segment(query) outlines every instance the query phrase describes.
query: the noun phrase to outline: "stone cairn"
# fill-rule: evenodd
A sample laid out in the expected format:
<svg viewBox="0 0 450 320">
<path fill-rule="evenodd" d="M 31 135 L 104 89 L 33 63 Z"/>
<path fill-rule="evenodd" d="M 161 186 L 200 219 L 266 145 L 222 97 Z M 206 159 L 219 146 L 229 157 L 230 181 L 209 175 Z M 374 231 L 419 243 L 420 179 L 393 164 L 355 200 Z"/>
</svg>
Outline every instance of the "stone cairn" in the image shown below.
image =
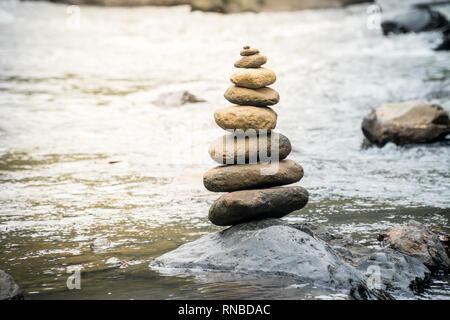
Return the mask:
<svg viewBox="0 0 450 320">
<path fill-rule="evenodd" d="M 279 187 L 296 182 L 303 178 L 303 168 L 297 163 L 291 160 L 285 160 L 291 151 L 291 145 L 288 137 L 271 130 L 276 127 L 277 113 L 269 106 L 277 104 L 280 98 L 278 92 L 268 87 L 276 81 L 275 72 L 261 67 L 268 59 L 257 50 L 246 45 L 240 53 L 241 57 L 233 66 L 243 69 L 234 73 L 230 79 L 233 84 L 226 90 L 224 97 L 234 105 L 216 110 L 214 117 L 218 126 L 233 133 L 227 134 L 211 143 L 209 150 L 212 159 L 222 165 L 205 172 L 203 179 L 204 184 L 207 189 L 214 192 L 228 192 L 215 201 L 209 210 L 209 220 L 214 224 L 220 226 L 227 226 L 264 218 L 279 218 L 304 207 L 308 200 L 308 191 L 301 186 Z"/>
</svg>

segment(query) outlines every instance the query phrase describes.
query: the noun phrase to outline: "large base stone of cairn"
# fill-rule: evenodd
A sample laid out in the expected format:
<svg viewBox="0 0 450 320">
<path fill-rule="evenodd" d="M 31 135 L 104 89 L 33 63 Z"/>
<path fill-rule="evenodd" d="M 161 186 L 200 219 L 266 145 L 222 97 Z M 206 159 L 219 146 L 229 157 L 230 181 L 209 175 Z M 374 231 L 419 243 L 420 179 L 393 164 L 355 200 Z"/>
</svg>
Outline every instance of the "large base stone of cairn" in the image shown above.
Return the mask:
<svg viewBox="0 0 450 320">
<path fill-rule="evenodd" d="M 197 240 L 183 245 L 176 249 L 161 256 L 150 263 L 150 267 L 161 272 L 175 273 L 177 271 L 183 274 L 196 273 L 214 273 L 221 272 L 251 274 L 256 274 L 261 277 L 288 277 L 296 279 L 301 283 L 311 283 L 317 286 L 322 286 L 335 289 L 350 295 L 357 299 L 391 299 L 390 295 L 383 290 L 369 289 L 363 273 L 344 261 L 323 241 L 291 226 L 287 223 L 278 219 L 267 219 L 236 225 L 222 231 L 207 235 Z"/>
</svg>

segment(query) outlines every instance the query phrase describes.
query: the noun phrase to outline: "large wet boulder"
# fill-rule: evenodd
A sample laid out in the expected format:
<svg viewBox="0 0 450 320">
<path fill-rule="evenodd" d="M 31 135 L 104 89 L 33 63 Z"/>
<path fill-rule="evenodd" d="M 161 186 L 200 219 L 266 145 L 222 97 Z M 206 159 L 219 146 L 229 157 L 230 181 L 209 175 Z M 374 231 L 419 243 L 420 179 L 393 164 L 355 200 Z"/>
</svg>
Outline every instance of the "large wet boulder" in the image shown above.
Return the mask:
<svg viewBox="0 0 450 320">
<path fill-rule="evenodd" d="M 348 236 L 344 236 L 327 227 L 309 224 L 309 223 L 293 224 L 293 226 L 326 242 L 334 251 L 338 255 L 346 262 L 353 266 L 363 273 L 368 283 L 380 289 L 385 290 L 390 293 L 395 297 L 402 298 L 414 298 L 416 293 L 421 293 L 429 285 L 431 277 L 431 272 L 422 262 L 415 258 L 394 250 L 388 247 L 370 247 L 362 245 Z"/>
<path fill-rule="evenodd" d="M 161 272 L 178 270 L 185 273 L 226 272 L 249 274 L 256 274 L 262 277 L 288 277 L 311 283 L 328 287 L 345 292 L 357 299 L 388 299 L 393 298 L 383 290 L 367 288 L 365 274 L 347 263 L 333 251 L 327 243 L 314 236 L 304 232 L 279 219 L 264 219 L 234 226 L 222 231 L 207 235 L 197 240 L 183 245 L 176 249 L 161 256 L 150 263 L 150 267 Z"/>
<path fill-rule="evenodd" d="M 382 146 L 388 142 L 392 142 L 398 145 L 428 143 L 443 140 L 450 132 L 450 122 L 448 114 L 441 106 L 415 100 L 396 103 L 387 103 L 382 105 L 373 111 L 363 119 L 362 126 L 363 133 L 370 143 Z"/>
<path fill-rule="evenodd" d="M 378 240 L 383 242 L 386 245 L 395 250 L 406 254 L 417 259 L 432 270 L 439 270 L 450 271 L 450 258 L 446 249 L 441 242 L 439 235 L 432 232 L 422 224 L 414 220 L 410 220 L 407 225 L 394 228 L 380 234 Z"/>
<path fill-rule="evenodd" d="M 4 270 L 0 270 L 0 300 L 22 300 L 23 298 L 23 294 L 21 290 L 11 275 L 7 274 Z"/>
</svg>

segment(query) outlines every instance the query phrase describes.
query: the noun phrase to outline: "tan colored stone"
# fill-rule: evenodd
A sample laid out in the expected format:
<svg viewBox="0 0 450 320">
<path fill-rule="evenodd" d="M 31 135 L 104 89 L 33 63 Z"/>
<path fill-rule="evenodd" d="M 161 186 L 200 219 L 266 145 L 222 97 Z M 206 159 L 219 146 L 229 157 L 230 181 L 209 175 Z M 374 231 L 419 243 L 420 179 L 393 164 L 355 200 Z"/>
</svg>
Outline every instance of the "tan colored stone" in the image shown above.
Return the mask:
<svg viewBox="0 0 450 320">
<path fill-rule="evenodd" d="M 253 89 L 263 88 L 272 84 L 276 81 L 276 76 L 274 72 L 268 69 L 264 68 L 251 68 L 247 69 L 243 69 L 236 72 L 232 75 L 230 79 L 236 86 Z"/>
<path fill-rule="evenodd" d="M 227 192 L 239 190 L 250 189 L 267 188 L 275 186 L 280 186 L 297 182 L 303 177 L 303 169 L 297 162 L 290 160 L 283 160 L 277 163 L 270 163 L 246 164 L 219 166 L 209 170 L 204 174 L 203 179 L 204 186 L 210 191 L 221 192 Z"/>
<path fill-rule="evenodd" d="M 258 54 L 254 54 L 256 55 L 244 56 L 242 58 L 235 62 L 234 66 L 237 68 L 258 68 L 265 64 L 267 62 L 267 58 L 263 55 Z"/>
<path fill-rule="evenodd" d="M 279 102 L 280 98 L 278 92 L 273 89 L 267 87 L 258 89 L 251 89 L 239 87 L 232 85 L 226 90 L 224 96 L 227 100 L 231 102 L 239 105 L 260 106 L 264 106 L 273 105 Z"/>
<path fill-rule="evenodd" d="M 257 132 L 259 129 L 270 130 L 275 128 L 277 120 L 277 114 L 269 107 L 243 106 L 231 106 L 229 107 L 221 108 L 215 111 L 214 116 L 216 122 L 218 126 L 225 130 L 230 129 L 236 130 L 237 129 L 241 129 L 245 131 L 249 129 L 255 129 Z"/>
<path fill-rule="evenodd" d="M 253 49 L 251 48 L 244 48 L 244 49 L 240 51 L 240 55 L 243 56 L 248 56 L 252 55 L 260 53 L 259 52 L 259 50 L 254 48 Z"/>
<path fill-rule="evenodd" d="M 421 223 L 411 219 L 407 224 L 402 226 L 393 228 L 380 234 L 378 238 L 379 241 L 383 241 L 384 244 L 395 250 L 416 258 L 432 270 L 445 270 L 450 271 L 450 257 L 440 240 L 438 234 L 434 233 Z"/>
<path fill-rule="evenodd" d="M 291 151 L 291 144 L 288 138 L 285 136 L 272 131 L 272 133 L 259 135 L 255 133 L 251 133 L 247 135 L 238 133 L 231 133 L 223 136 L 215 140 L 210 144 L 209 151 L 211 158 L 219 164 L 239 164 L 263 162 L 269 162 L 272 160 L 281 160 L 286 158 Z M 271 149 L 273 144 L 274 150 Z M 267 149 L 261 149 L 260 147 Z"/>
</svg>

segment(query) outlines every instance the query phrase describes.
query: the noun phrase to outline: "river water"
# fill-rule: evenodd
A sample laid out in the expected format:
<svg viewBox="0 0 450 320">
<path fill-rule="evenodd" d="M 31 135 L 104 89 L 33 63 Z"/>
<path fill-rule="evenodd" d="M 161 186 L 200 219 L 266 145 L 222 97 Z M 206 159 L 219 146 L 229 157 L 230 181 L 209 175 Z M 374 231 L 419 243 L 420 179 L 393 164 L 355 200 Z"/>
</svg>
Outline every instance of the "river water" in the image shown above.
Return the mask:
<svg viewBox="0 0 450 320">
<path fill-rule="evenodd" d="M 323 224 L 368 245 L 376 245 L 377 232 L 415 219 L 440 232 L 450 232 L 450 149 L 448 143 L 409 147 L 362 148 L 361 120 L 371 109 L 385 102 L 419 99 L 438 103 L 450 112 L 450 53 L 430 50 L 441 41 L 438 33 L 400 35 L 387 38 L 371 27 L 367 4 L 332 10 L 225 15 L 190 11 L 188 7 L 158 8 L 119 8 L 77 7 L 39 2 L 1 1 L 0 13 L 0 268 L 13 275 L 24 291 L 26 299 L 87 299 L 268 298 L 310 299 L 349 298 L 340 294 L 281 279 L 226 279 L 219 277 L 182 277 L 162 275 L 147 268 L 151 259 L 203 235 L 221 229 L 210 224 L 207 218 L 208 208 L 219 195 L 207 191 L 202 184 L 202 173 L 215 165 L 207 153 L 208 143 L 223 133 L 214 123 L 213 110 L 229 105 L 223 97 L 241 47 L 247 44 L 259 48 L 268 58 L 267 67 L 276 72 L 278 80 L 272 87 L 279 91 L 282 100 L 274 108 L 279 115 L 277 129 L 291 139 L 293 150 L 290 157 L 304 166 L 305 176 L 298 184 L 310 190 L 310 202 L 305 208 L 286 217 L 287 221 Z M 186 90 L 207 101 L 182 105 L 157 103 L 162 95 L 168 95 Z M 435 278 L 430 290 L 417 298 L 450 299 L 449 277 Z M 81 268 L 81 290 L 68 290 L 66 282 L 72 268 Z"/>
</svg>

